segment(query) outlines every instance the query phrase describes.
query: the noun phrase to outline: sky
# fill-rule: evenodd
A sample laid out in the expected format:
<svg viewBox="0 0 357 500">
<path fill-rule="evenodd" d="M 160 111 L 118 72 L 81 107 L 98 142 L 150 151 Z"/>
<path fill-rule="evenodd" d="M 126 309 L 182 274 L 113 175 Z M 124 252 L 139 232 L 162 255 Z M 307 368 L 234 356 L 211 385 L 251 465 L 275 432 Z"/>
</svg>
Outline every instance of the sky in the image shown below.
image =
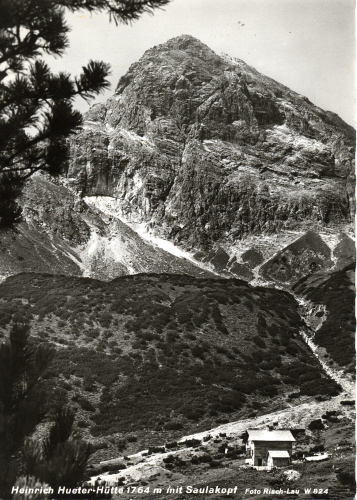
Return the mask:
<svg viewBox="0 0 357 500">
<path fill-rule="evenodd" d="M 355 0 L 172 0 L 163 10 L 155 10 L 154 15 L 145 14 L 137 21 L 129 25 L 109 23 L 108 15 L 103 13 L 91 15 L 82 11 L 67 15 L 67 20 L 72 29 L 69 35 L 70 46 L 63 58 L 47 60 L 54 71 L 67 71 L 76 76 L 90 59 L 106 61 L 112 66 L 111 89 L 90 103 L 101 102 L 113 94 L 118 80 L 128 69 L 131 64 L 139 59 L 146 50 L 181 34 L 189 34 L 201 40 L 217 53 L 225 53 L 243 60 L 257 70 L 309 98 L 313 103 L 326 110 L 335 112 L 348 123 L 355 126 Z M 89 105 L 79 99 L 75 106 L 84 113 Z"/>
</svg>

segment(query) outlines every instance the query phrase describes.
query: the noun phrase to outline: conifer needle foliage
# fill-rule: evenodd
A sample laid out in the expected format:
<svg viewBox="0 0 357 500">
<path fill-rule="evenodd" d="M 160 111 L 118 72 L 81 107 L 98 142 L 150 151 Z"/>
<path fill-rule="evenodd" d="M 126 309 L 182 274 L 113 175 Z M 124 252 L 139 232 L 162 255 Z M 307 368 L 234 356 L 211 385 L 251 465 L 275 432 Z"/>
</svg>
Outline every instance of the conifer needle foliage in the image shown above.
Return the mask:
<svg viewBox="0 0 357 500">
<path fill-rule="evenodd" d="M 130 22 L 139 18 L 141 14 L 152 11 L 167 4 L 168 0 L 0 0 L 0 193 L 5 196 L 5 202 L 0 202 L 0 226 L 10 225 L 19 219 L 20 213 L 13 200 L 26 179 L 39 170 L 55 175 L 60 173 L 67 160 L 67 151 L 66 138 L 82 124 L 82 115 L 73 108 L 73 101 L 78 95 L 88 101 L 109 87 L 108 77 L 111 67 L 104 62 L 91 60 L 83 67 L 80 75 L 73 77 L 68 72 L 52 73 L 47 63 L 43 59 L 44 54 L 62 57 L 69 44 L 68 35 L 70 28 L 65 19 L 66 11 L 106 12 L 115 23 Z"/>
</svg>

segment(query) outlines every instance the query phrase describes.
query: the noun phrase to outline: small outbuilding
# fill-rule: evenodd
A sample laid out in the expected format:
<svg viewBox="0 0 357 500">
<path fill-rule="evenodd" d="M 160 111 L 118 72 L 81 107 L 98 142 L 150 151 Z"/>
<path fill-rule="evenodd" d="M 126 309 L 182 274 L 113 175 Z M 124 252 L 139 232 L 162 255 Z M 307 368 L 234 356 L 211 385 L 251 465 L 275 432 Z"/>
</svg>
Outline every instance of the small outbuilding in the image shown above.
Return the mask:
<svg viewBox="0 0 357 500">
<path fill-rule="evenodd" d="M 267 466 L 270 467 L 282 467 L 287 466 L 291 463 L 291 458 L 288 452 L 289 451 L 281 450 L 269 450 L 267 456 Z"/>
<path fill-rule="evenodd" d="M 246 450 L 248 457 L 247 463 L 255 467 L 266 467 L 266 468 L 287 466 L 291 463 L 292 447 L 295 440 L 290 430 L 248 429 L 247 432 L 248 436 L 246 446 Z"/>
</svg>

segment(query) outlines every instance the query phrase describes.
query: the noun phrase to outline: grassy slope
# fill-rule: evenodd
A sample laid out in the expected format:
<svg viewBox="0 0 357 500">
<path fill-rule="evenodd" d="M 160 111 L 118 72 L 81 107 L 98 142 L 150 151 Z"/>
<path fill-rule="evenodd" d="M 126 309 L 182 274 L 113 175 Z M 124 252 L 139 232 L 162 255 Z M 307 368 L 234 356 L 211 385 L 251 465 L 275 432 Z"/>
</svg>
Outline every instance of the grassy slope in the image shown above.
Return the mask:
<svg viewBox="0 0 357 500">
<path fill-rule="evenodd" d="M 101 282 L 94 279 L 33 274 L 21 274 L 8 279 L 0 285 L 0 330 L 5 336 L 14 314 L 31 317 L 34 339 L 56 344 L 57 354 L 50 375 L 52 384 L 78 408 L 77 424 L 85 435 L 98 437 L 137 432 L 139 437 L 138 448 L 148 444 L 155 433 L 166 439 L 199 428 L 208 428 L 216 423 L 264 413 L 285 406 L 288 401 L 314 396 L 327 397 L 338 392 L 337 384 L 325 377 L 314 357 L 301 339 L 298 332 L 302 325 L 295 298 L 283 291 L 251 286 L 242 280 L 202 279 L 176 275 L 138 275 L 121 277 L 109 282 Z"/>
<path fill-rule="evenodd" d="M 355 350 L 353 349 L 356 326 L 355 315 L 355 297 L 354 276 L 355 264 L 351 264 L 338 272 L 318 273 L 301 279 L 293 288 L 295 292 L 304 296 L 304 298 L 316 304 L 321 304 L 325 305 L 327 312 L 327 316 L 321 327 L 317 330 L 314 340 L 317 344 L 325 348 L 332 359 L 342 367 L 346 368 L 350 372 L 354 371 L 355 365 Z"/>
</svg>

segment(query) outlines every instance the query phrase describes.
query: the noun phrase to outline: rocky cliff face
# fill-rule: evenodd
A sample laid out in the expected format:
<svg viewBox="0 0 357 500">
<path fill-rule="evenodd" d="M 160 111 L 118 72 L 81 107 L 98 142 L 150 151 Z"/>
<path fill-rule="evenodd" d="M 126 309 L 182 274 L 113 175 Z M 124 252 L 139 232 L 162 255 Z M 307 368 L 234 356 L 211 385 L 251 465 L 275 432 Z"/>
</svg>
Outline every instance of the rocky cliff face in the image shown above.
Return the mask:
<svg viewBox="0 0 357 500">
<path fill-rule="evenodd" d="M 23 220 L 14 227 L 0 230 L 0 278 L 23 272 L 51 273 L 53 275 L 90 276 L 104 281 L 119 276 L 144 272 L 188 274 L 193 276 L 210 277 L 214 274 L 198 266 L 183 255 L 173 255 L 154 243 L 144 239 L 122 221 L 86 202 L 74 194 L 64 186 L 55 184 L 43 176 L 34 176 L 26 185 L 20 201 L 23 211 Z"/>
<path fill-rule="evenodd" d="M 349 222 L 354 209 L 353 186 L 353 171 L 355 131 L 336 115 L 316 107 L 306 98 L 256 71 L 241 60 L 218 55 L 196 39 L 183 35 L 151 49 L 120 79 L 114 95 L 104 104 L 94 105 L 87 114 L 84 130 L 72 139 L 68 180 L 70 187 L 83 196 L 105 195 L 117 198 L 119 213 L 128 219 L 147 223 L 159 234 L 189 249 L 206 250 L 219 244 L 232 247 L 236 242 L 249 236 L 277 233 L 288 230 L 300 233 L 313 226 L 315 231 Z"/>
</svg>

